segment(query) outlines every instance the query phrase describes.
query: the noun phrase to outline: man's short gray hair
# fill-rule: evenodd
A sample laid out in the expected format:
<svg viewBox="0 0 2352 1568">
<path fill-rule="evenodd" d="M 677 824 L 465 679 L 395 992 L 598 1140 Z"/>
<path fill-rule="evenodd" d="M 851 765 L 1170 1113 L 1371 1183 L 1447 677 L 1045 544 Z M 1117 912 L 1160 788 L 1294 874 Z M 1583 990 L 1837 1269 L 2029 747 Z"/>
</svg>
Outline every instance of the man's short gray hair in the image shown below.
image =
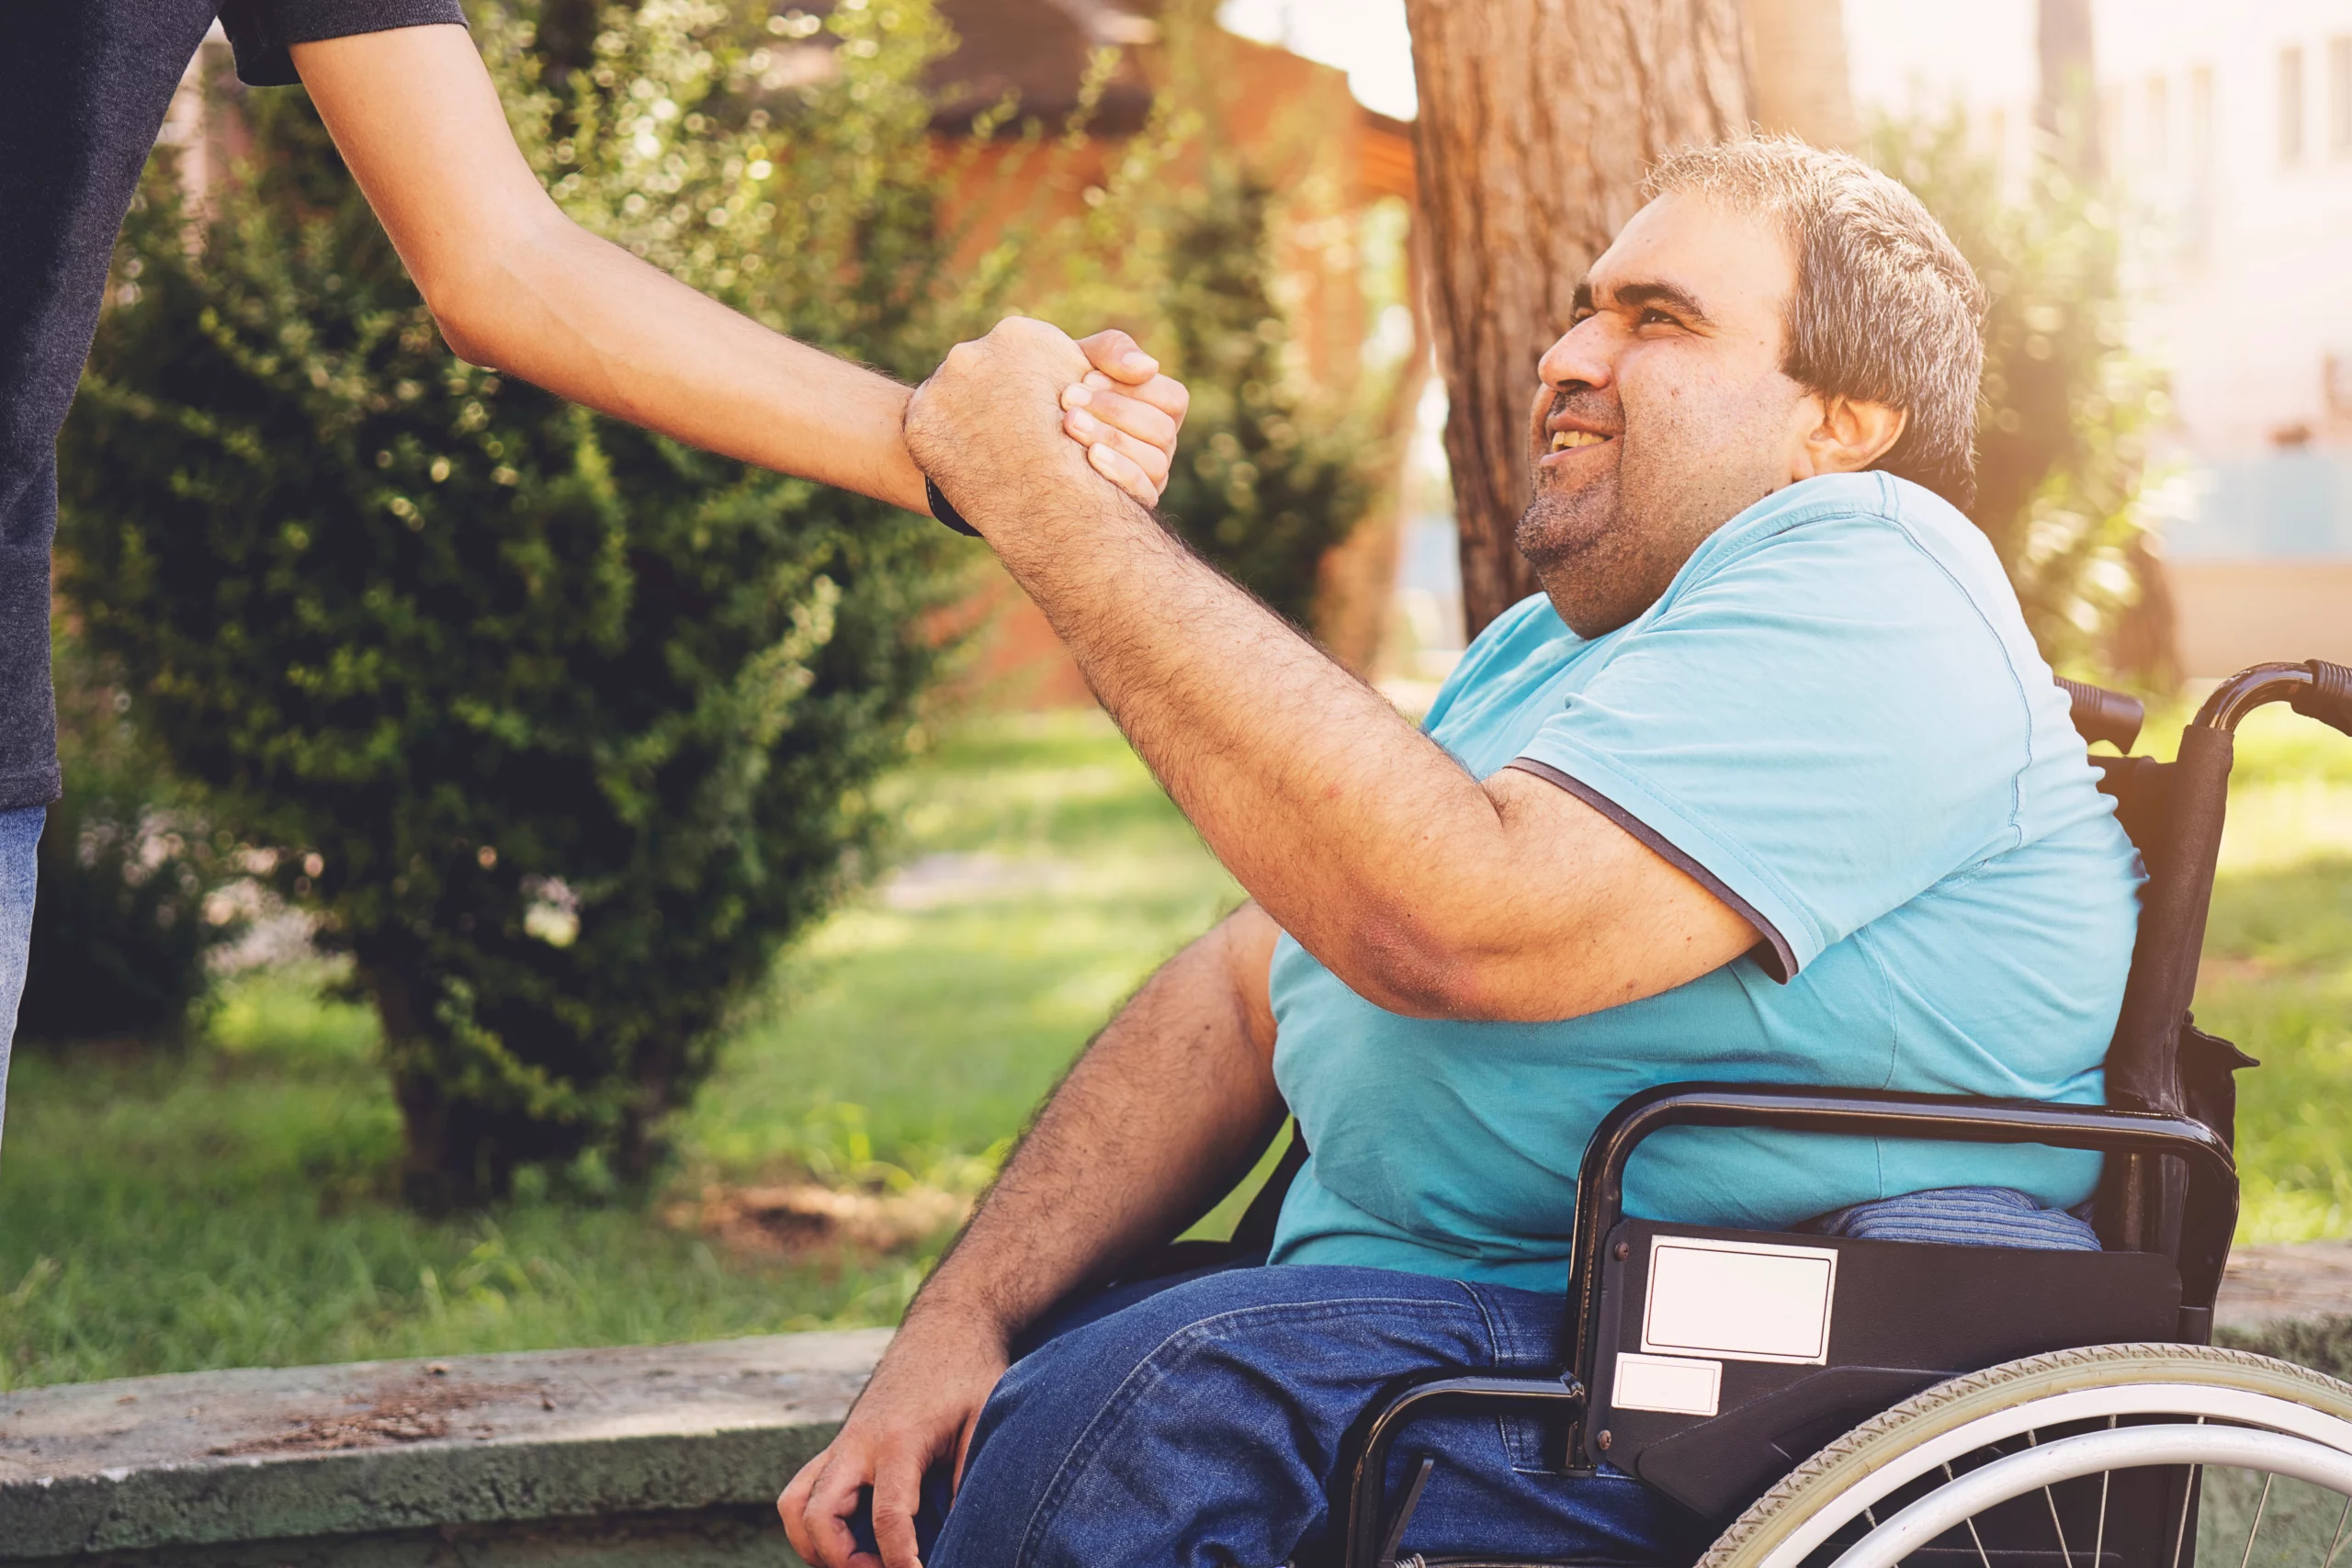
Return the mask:
<svg viewBox="0 0 2352 1568">
<path fill-rule="evenodd" d="M 1785 223 L 1795 250 L 1797 279 L 1786 316 L 1783 370 L 1810 391 L 1894 407 L 1907 413 L 1905 432 L 1874 467 L 1922 484 L 1963 508 L 1973 501 L 1975 424 L 1984 354 L 1982 326 L 1987 302 L 1982 285 L 1936 219 L 1906 186 L 1851 155 L 1818 149 L 1791 136 L 1762 136 L 1677 152 L 1654 167 L 1644 187 L 1650 197 L 1687 192 Z"/>
</svg>

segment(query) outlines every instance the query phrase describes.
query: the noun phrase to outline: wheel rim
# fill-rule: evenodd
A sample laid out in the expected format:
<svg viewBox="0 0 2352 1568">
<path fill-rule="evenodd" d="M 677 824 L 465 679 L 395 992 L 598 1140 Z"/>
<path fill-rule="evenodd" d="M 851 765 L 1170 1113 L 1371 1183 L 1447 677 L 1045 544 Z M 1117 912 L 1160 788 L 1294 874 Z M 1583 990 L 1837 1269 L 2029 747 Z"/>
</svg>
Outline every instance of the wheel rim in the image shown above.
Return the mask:
<svg viewBox="0 0 2352 1568">
<path fill-rule="evenodd" d="M 2308 1438 L 2277 1432 L 2207 1425 L 2178 1424 L 2120 1427 L 2067 1438 L 2000 1459 L 1965 1473 L 1888 1519 L 1838 1559 L 1833 1568 L 1891 1568 L 1906 1555 L 1997 1505 L 2068 1480 L 2144 1466 L 2211 1465 L 2254 1472 L 2266 1477 L 2263 1500 L 2268 1502 L 2268 1478 L 2284 1477 L 2311 1483 L 2352 1501 L 2352 1454 Z M 2241 1562 L 2251 1559 L 2260 1531 L 2263 1510 L 2257 1506 Z"/>
<path fill-rule="evenodd" d="M 1924 1477 L 1998 1442 L 2033 1435 L 2039 1428 L 2129 1416 L 2192 1414 L 2238 1428 L 2284 1436 L 2343 1454 L 2352 1454 L 2352 1423 L 2287 1399 L 2244 1390 L 2193 1383 L 2128 1383 L 2057 1393 L 2023 1404 L 1989 1412 L 1894 1456 L 1845 1490 L 1835 1507 L 1824 1508 L 1803 1522 L 1762 1558 L 1758 1568 L 1795 1568 L 1856 1518 L 1871 1518 L 1874 1505 Z"/>
</svg>

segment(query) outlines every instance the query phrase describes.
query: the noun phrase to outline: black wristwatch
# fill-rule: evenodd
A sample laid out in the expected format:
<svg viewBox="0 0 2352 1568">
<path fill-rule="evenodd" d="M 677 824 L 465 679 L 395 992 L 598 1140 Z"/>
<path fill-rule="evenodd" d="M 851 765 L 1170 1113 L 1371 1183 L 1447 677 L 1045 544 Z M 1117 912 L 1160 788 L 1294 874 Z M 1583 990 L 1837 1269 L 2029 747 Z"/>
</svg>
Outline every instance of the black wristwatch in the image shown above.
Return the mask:
<svg viewBox="0 0 2352 1568">
<path fill-rule="evenodd" d="M 926 476 L 925 484 L 928 505 L 935 519 L 955 532 L 972 537 L 981 537 L 979 531 L 971 525 L 946 499 L 934 482 Z"/>
</svg>

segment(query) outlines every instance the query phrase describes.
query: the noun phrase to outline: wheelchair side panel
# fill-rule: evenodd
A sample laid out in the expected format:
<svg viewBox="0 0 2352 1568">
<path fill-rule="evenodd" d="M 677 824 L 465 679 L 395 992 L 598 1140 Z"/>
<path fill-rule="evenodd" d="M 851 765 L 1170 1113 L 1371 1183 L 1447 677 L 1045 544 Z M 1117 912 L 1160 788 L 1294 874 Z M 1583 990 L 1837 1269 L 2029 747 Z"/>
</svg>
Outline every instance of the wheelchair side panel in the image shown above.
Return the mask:
<svg viewBox="0 0 2352 1568">
<path fill-rule="evenodd" d="M 1592 1405 L 1583 1427 L 1586 1463 L 1612 1463 L 1710 1518 L 1733 1515 L 1800 1461 L 1853 1426 L 1935 1382 L 2019 1357 L 2094 1344 L 2176 1339 L 2181 1283 L 2172 1262 L 2159 1254 L 2064 1252 L 1824 1238 L 1627 1221 L 1615 1227 L 1604 1256 Z"/>
</svg>

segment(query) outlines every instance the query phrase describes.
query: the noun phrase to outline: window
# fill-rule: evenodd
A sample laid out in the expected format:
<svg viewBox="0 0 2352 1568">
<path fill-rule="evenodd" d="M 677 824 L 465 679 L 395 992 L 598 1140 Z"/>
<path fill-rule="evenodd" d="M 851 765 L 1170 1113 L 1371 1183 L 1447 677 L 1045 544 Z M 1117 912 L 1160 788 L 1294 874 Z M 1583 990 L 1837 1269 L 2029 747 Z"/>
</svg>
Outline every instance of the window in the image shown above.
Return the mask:
<svg viewBox="0 0 2352 1568">
<path fill-rule="evenodd" d="M 2332 155 L 2341 158 L 2352 155 L 2352 37 L 2337 37 L 2330 40 L 2329 51 L 2330 97 L 2329 104 L 2329 145 Z"/>
<path fill-rule="evenodd" d="M 2303 51 L 2298 45 L 2281 49 L 2278 57 L 2278 155 L 2281 165 L 2296 165 L 2303 160 L 2305 122 Z"/>
<path fill-rule="evenodd" d="M 2199 65 L 2192 70 L 2190 80 L 2189 126 L 2189 153 L 2193 172 L 2202 175 L 2211 171 L 2214 150 L 2214 74 L 2211 65 Z"/>
<path fill-rule="evenodd" d="M 2150 78 L 2145 90 L 2144 161 L 2151 169 L 2164 170 L 2169 163 L 2170 113 L 2168 85 L 2164 76 Z"/>
</svg>

